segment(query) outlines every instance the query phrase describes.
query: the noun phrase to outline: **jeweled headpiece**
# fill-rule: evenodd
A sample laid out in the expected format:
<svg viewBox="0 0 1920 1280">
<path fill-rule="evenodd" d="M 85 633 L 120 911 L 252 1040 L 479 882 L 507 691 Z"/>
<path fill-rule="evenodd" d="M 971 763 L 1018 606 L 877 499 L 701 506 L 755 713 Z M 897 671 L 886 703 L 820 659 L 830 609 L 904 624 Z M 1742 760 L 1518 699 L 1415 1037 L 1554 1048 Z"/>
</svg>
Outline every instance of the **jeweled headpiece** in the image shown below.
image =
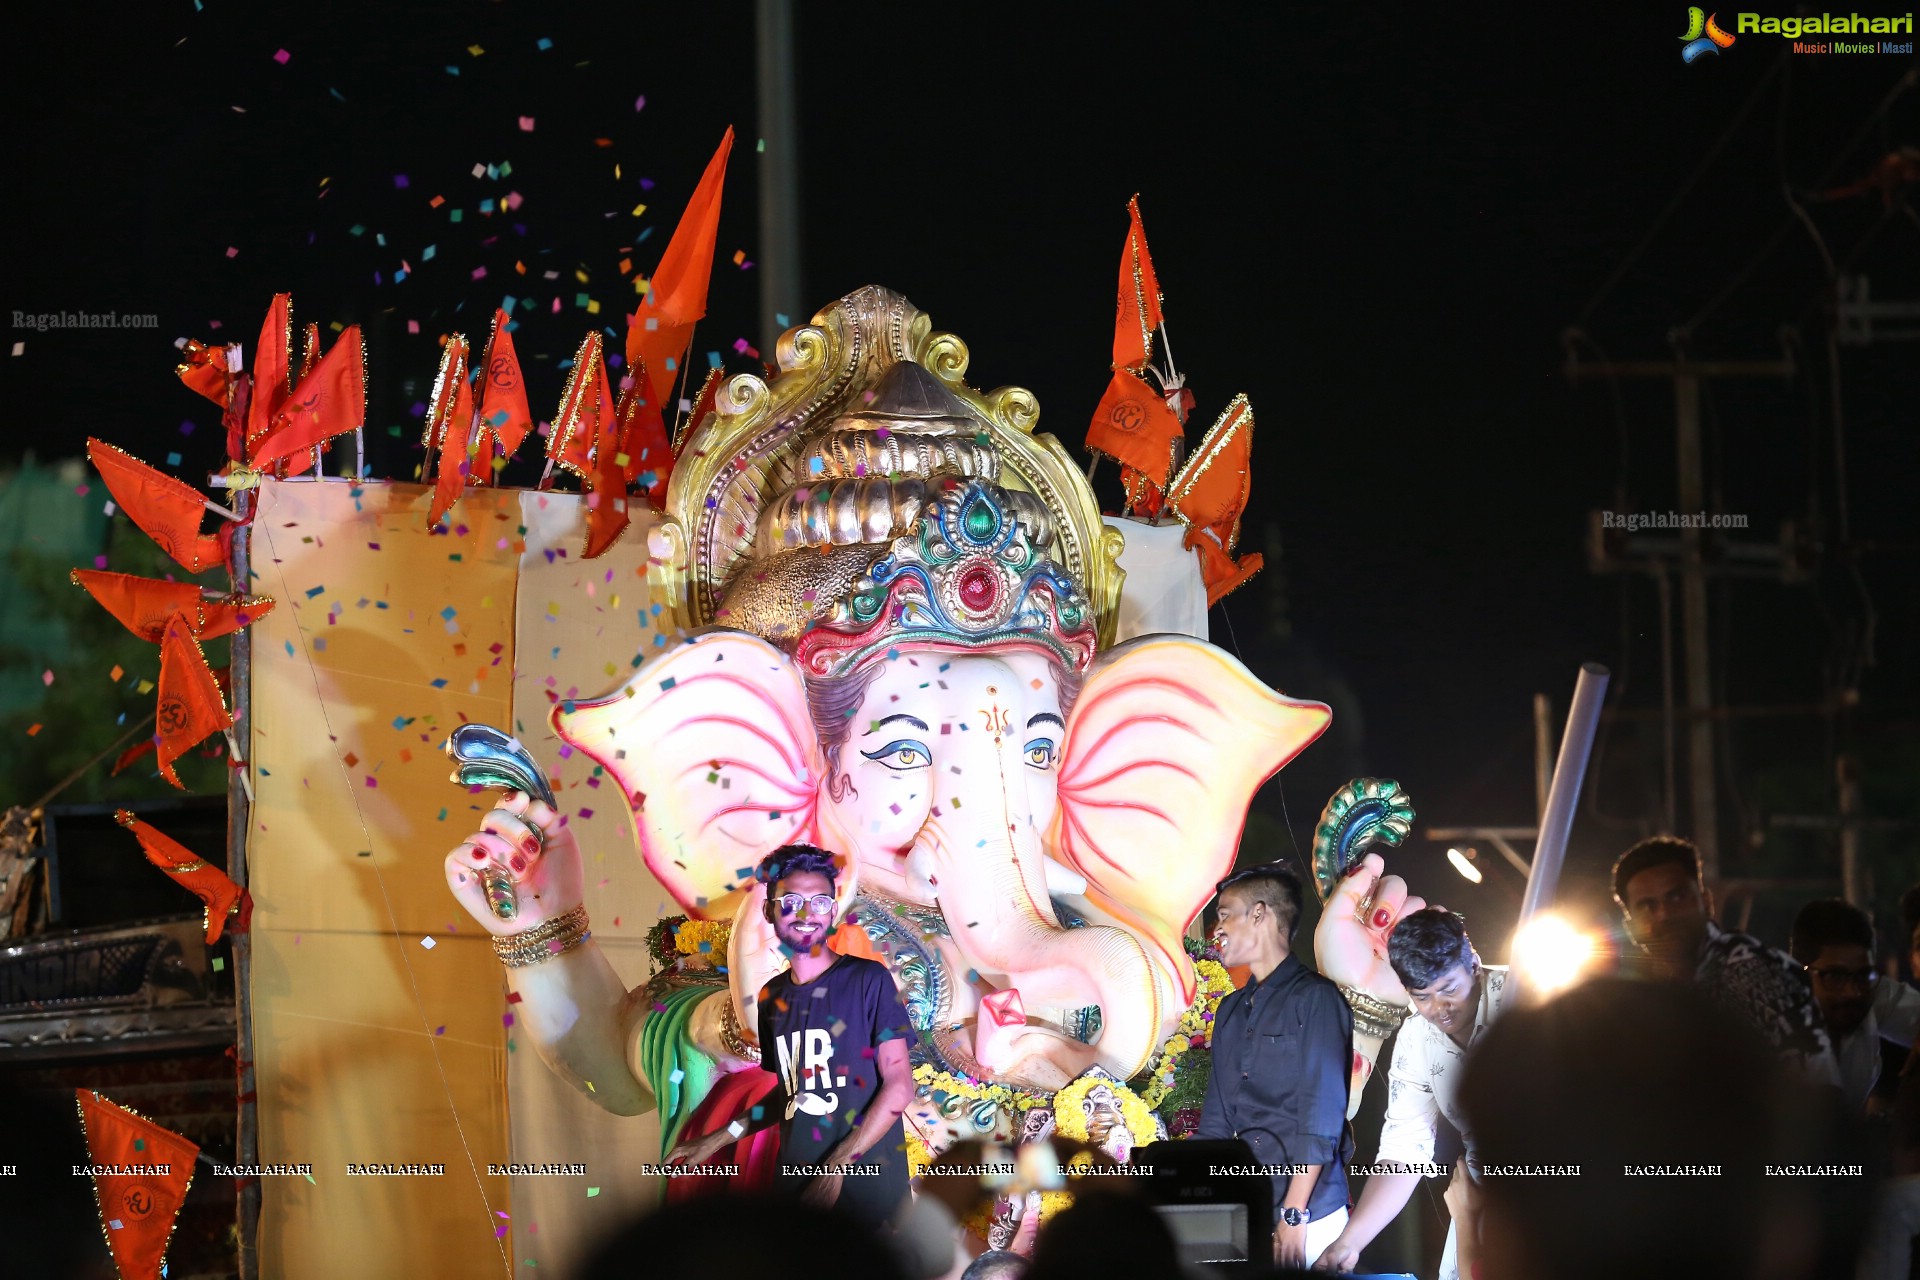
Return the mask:
<svg viewBox="0 0 1920 1280">
<path fill-rule="evenodd" d="M 1084 669 L 1098 645 L 1111 639 L 1121 577 L 1116 561 L 1121 536 L 1103 526 L 1090 486 L 1056 439 L 1033 433 L 1039 410 L 1030 392 L 1009 387 L 983 395 L 964 385 L 967 350 L 896 294 L 873 286 L 848 296 L 780 338 L 778 376 L 735 375 L 720 389 L 714 412 L 696 424 L 680 449 L 655 558 L 674 577 L 686 627 L 714 624 L 754 632 L 792 651 L 809 675 L 838 675 L 904 642 L 956 650 L 1014 645 L 1042 650 L 1069 668 Z"/>
</svg>

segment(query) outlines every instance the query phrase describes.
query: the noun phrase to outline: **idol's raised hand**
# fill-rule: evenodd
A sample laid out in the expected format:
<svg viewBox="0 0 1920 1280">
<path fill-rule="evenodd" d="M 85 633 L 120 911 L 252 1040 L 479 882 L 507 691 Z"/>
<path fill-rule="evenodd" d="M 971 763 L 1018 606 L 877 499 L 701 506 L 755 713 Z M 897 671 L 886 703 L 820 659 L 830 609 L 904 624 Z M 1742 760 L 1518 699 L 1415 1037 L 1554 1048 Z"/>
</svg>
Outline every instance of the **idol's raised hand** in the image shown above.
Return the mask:
<svg viewBox="0 0 1920 1280">
<path fill-rule="evenodd" d="M 1326 903 L 1315 934 L 1315 955 L 1320 972 L 1331 980 L 1401 1009 L 1409 1004 L 1409 996 L 1388 963 L 1388 938 L 1400 918 L 1427 906 L 1423 899 L 1410 895 L 1401 877 L 1384 875 L 1384 862 L 1379 855 L 1369 853 L 1338 881 Z"/>
<path fill-rule="evenodd" d="M 528 930 L 583 904 L 583 875 L 580 853 L 571 831 L 559 824 L 557 813 L 547 805 L 516 791 L 506 796 L 483 819 L 480 828 L 445 857 L 445 869 L 450 888 L 467 912 L 492 935 L 503 936 Z M 504 876 L 512 887 L 513 915 L 501 918 L 490 905 L 485 882 L 489 876 Z"/>
</svg>

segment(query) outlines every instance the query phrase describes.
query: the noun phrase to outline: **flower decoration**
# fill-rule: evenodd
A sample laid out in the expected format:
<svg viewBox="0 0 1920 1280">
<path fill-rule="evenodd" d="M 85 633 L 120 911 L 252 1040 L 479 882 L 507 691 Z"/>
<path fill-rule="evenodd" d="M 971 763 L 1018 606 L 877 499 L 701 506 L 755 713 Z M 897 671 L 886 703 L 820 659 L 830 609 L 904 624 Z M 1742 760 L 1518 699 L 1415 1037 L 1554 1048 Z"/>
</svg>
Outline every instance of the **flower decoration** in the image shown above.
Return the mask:
<svg viewBox="0 0 1920 1280">
<path fill-rule="evenodd" d="M 1160 1127 L 1151 1107 L 1129 1087 L 1096 1071 L 1080 1077 L 1058 1091 L 1053 1098 L 1056 1131 L 1063 1137 L 1082 1142 L 1092 1142 L 1084 1104 L 1088 1094 L 1094 1087 L 1105 1085 L 1114 1095 L 1124 1123 L 1135 1146 L 1155 1141 Z"/>
<path fill-rule="evenodd" d="M 1213 1021 L 1221 1000 L 1234 989 L 1230 974 L 1217 960 L 1201 959 L 1195 965 L 1199 989 L 1194 1002 L 1182 1017 L 1174 1031 L 1139 1078 L 1145 1081 L 1140 1091 L 1141 1100 L 1150 1108 L 1157 1108 L 1174 1091 L 1183 1058 L 1194 1049 L 1210 1049 Z"/>
<path fill-rule="evenodd" d="M 692 920 L 683 915 L 663 917 L 651 927 L 646 936 L 646 948 L 657 969 L 671 968 L 691 959 L 696 965 L 719 965 L 725 963 L 731 931 L 731 920 Z"/>
</svg>

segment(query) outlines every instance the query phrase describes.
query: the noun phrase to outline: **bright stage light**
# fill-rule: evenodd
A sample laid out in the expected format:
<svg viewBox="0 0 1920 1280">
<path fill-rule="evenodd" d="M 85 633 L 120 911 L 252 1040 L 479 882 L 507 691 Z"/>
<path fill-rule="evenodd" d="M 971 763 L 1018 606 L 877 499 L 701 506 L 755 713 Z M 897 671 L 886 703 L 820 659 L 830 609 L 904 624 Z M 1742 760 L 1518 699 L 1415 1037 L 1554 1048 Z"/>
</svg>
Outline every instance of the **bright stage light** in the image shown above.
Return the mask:
<svg viewBox="0 0 1920 1280">
<path fill-rule="evenodd" d="M 1460 848 L 1448 848 L 1447 855 L 1449 861 L 1462 876 L 1471 883 L 1478 884 L 1483 881 L 1483 874 Z"/>
<path fill-rule="evenodd" d="M 1515 936 L 1512 948 L 1512 966 L 1529 992 L 1535 997 L 1546 998 L 1571 988 L 1579 981 L 1594 958 L 1596 947 L 1594 938 L 1559 916 L 1548 914 L 1535 917 Z"/>
</svg>

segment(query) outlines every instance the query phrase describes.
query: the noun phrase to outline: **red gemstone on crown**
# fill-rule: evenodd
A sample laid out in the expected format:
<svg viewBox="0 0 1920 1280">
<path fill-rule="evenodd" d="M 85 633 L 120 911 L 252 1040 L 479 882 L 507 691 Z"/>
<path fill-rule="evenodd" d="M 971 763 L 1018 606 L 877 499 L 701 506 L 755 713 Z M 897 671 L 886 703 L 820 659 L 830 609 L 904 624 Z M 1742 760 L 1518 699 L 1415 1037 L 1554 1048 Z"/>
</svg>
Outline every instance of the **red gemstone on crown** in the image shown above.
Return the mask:
<svg viewBox="0 0 1920 1280">
<path fill-rule="evenodd" d="M 992 570 L 984 566 L 976 565 L 962 572 L 957 583 L 957 591 L 960 602 L 968 611 L 978 614 L 987 612 L 993 608 L 998 594 L 998 582 Z"/>
</svg>

